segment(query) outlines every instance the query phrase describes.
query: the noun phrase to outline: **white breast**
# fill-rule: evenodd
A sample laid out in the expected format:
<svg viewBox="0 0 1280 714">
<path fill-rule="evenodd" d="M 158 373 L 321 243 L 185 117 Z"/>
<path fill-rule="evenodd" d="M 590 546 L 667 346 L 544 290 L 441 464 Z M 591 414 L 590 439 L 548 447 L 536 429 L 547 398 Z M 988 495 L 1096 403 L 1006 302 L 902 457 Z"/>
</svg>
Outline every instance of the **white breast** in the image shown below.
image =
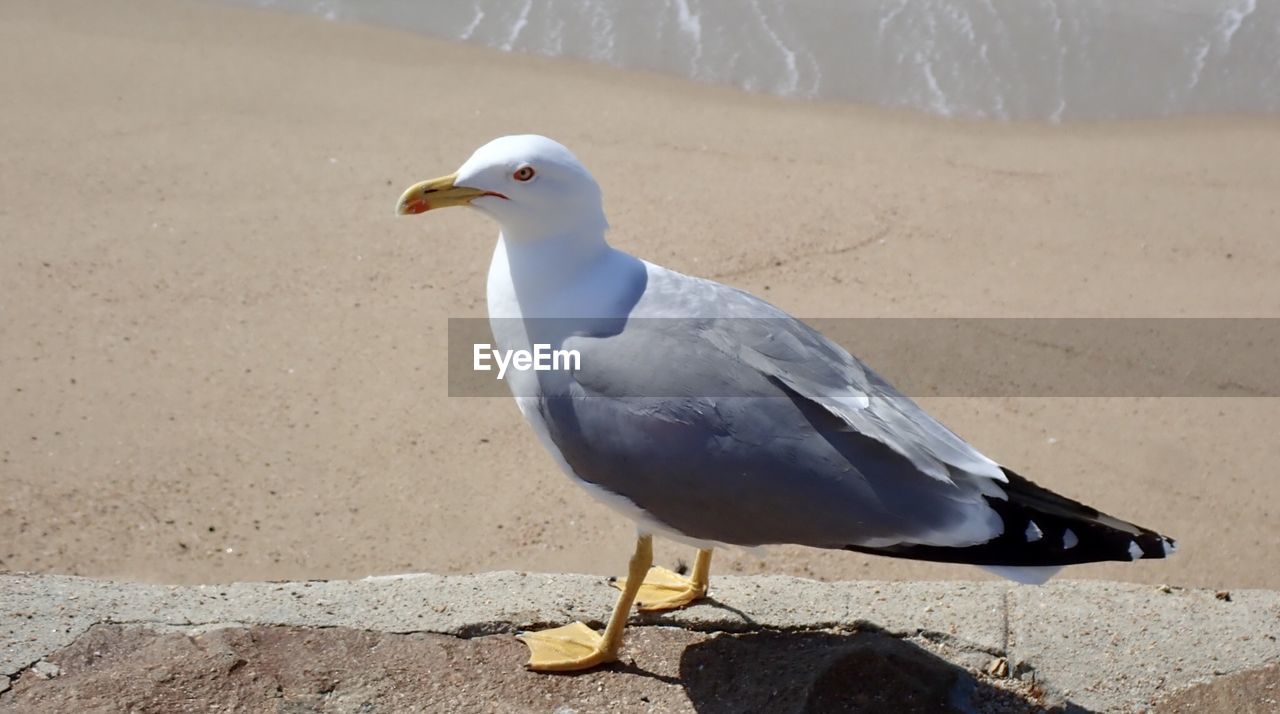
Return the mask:
<svg viewBox="0 0 1280 714">
<path fill-rule="evenodd" d="M 699 548 L 721 547 L 725 545 L 691 538 L 657 521 L 627 498 L 607 491 L 581 478 L 566 461 L 561 451 L 552 439 L 544 417 L 538 406 L 541 392 L 534 372 L 512 372 L 507 373 L 506 380 L 520 411 L 544 448 L 564 473 L 596 499 L 635 522 L 640 532 L 656 534 Z M 487 307 L 496 345 L 501 349 L 532 349 L 532 344 L 522 322 L 526 312 L 518 300 L 504 243 L 500 238 L 495 249 L 487 279 Z M 577 307 L 609 305 L 612 296 L 600 294 L 600 282 L 594 282 L 577 292 L 572 285 L 565 286 L 566 303 Z M 604 283 L 617 290 L 625 289 L 623 282 Z M 534 314 L 547 315 L 546 306 L 535 306 Z M 595 293 L 575 295 L 574 292 Z"/>
</svg>

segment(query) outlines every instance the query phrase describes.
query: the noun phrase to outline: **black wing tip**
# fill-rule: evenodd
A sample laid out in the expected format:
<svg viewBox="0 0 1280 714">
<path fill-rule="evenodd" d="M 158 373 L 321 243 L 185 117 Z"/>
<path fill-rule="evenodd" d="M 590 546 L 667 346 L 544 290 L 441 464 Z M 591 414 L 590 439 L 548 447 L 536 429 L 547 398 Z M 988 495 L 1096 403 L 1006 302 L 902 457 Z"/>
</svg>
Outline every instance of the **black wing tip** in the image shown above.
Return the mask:
<svg viewBox="0 0 1280 714">
<path fill-rule="evenodd" d="M 1112 532 L 1101 538 L 1096 534 L 1078 535 L 1076 529 L 1068 527 L 1055 534 L 1052 541 L 1030 542 L 1004 534 L 988 542 L 969 546 L 939 546 L 912 544 L 902 544 L 880 547 L 845 545 L 844 550 L 906 559 L 985 566 L 1020 567 L 1054 567 L 1102 562 L 1130 562 L 1142 559 L 1164 559 L 1174 554 L 1179 547 L 1174 539 L 1151 532 L 1133 534 Z"/>
<path fill-rule="evenodd" d="M 984 543 L 958 546 L 923 545 L 906 543 L 876 548 L 854 545 L 845 546 L 846 550 L 910 559 L 988 566 L 1021 567 L 1049 567 L 1111 561 L 1127 562 L 1142 559 L 1164 559 L 1176 553 L 1178 546 L 1173 538 L 1113 517 L 1037 485 L 1005 468 L 1010 479 L 1005 499 L 986 497 L 987 504 L 1001 517 L 1004 527 L 1000 535 Z"/>
<path fill-rule="evenodd" d="M 1166 536 L 1156 534 L 1158 548 L 1150 549 L 1144 548 L 1142 557 L 1150 559 L 1164 559 L 1176 553 L 1178 549 L 1177 541 L 1173 538 Z"/>
</svg>

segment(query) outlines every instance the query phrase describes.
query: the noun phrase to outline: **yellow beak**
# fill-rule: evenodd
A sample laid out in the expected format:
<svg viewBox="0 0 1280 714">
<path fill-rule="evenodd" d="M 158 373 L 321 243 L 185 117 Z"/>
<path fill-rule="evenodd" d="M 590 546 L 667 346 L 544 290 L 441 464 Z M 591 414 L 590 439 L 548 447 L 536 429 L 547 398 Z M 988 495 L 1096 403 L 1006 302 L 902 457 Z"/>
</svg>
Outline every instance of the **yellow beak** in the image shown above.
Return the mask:
<svg viewBox="0 0 1280 714">
<path fill-rule="evenodd" d="M 486 195 L 505 197 L 495 193 L 473 188 L 457 186 L 454 183 L 457 177 L 456 173 L 415 184 L 403 192 L 397 204 L 396 213 L 400 215 L 420 214 L 429 210 L 454 206 L 468 205 L 474 199 Z"/>
</svg>

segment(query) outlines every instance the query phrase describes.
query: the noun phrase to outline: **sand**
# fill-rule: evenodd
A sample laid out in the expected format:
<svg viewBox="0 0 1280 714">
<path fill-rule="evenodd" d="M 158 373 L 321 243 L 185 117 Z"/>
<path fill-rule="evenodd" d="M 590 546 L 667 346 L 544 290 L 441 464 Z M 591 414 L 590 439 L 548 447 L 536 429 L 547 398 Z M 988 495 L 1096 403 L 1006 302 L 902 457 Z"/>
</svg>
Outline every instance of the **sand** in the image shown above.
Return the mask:
<svg viewBox="0 0 1280 714">
<path fill-rule="evenodd" d="M 1058 126 L 956 122 L 853 106 L 780 100 L 671 78 L 445 44 L 401 32 L 180 0 L 0 4 L 0 196 L 0 568 L 179 582 L 348 577 L 408 571 L 462 572 L 496 569 L 615 573 L 625 564 L 634 528 L 558 474 L 508 399 L 447 398 L 444 366 L 446 318 L 483 315 L 483 280 L 496 229 L 465 210 L 398 219 L 391 210 L 403 186 L 453 170 L 474 147 L 497 135 L 535 130 L 568 143 L 602 180 L 616 245 L 648 259 L 755 291 L 799 316 L 1280 316 L 1280 119 L 1221 117 Z M 1173 560 L 1079 567 L 1070 576 L 1216 587 L 1280 587 L 1275 462 L 1280 400 L 1257 398 L 973 398 L 926 399 L 927 406 L 987 453 L 1045 485 L 1180 538 L 1184 548 Z M 716 556 L 720 571 L 784 573 L 819 578 L 983 578 L 975 569 L 784 547 Z M 689 559 L 688 549 L 663 543 L 659 560 Z"/>
</svg>

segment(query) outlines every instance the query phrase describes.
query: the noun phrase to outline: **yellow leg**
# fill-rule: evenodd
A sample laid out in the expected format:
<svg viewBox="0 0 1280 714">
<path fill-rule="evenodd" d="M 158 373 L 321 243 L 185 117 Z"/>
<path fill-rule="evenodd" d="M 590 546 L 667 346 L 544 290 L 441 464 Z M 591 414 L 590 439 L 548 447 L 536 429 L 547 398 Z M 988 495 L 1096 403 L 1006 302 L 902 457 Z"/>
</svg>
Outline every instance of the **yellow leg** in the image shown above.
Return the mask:
<svg viewBox="0 0 1280 714">
<path fill-rule="evenodd" d="M 652 536 L 640 535 L 629 565 L 630 580 L 636 583 L 635 587 L 623 588 L 603 635 L 599 635 L 581 622 L 539 632 L 522 633 L 518 636 L 530 650 L 530 659 L 525 666 L 536 671 L 573 671 L 586 669 L 616 660 L 621 646 L 626 622 L 643 578 L 652 563 Z"/>
<path fill-rule="evenodd" d="M 681 608 L 705 597 L 708 589 L 712 549 L 700 549 L 697 553 L 692 573 L 688 578 L 662 567 L 652 567 L 645 576 L 637 592 L 636 603 L 637 609 L 643 612 L 663 611 Z M 629 582 L 635 577 L 633 573 L 629 578 L 619 579 L 613 582 L 614 586 L 625 591 Z"/>
</svg>

